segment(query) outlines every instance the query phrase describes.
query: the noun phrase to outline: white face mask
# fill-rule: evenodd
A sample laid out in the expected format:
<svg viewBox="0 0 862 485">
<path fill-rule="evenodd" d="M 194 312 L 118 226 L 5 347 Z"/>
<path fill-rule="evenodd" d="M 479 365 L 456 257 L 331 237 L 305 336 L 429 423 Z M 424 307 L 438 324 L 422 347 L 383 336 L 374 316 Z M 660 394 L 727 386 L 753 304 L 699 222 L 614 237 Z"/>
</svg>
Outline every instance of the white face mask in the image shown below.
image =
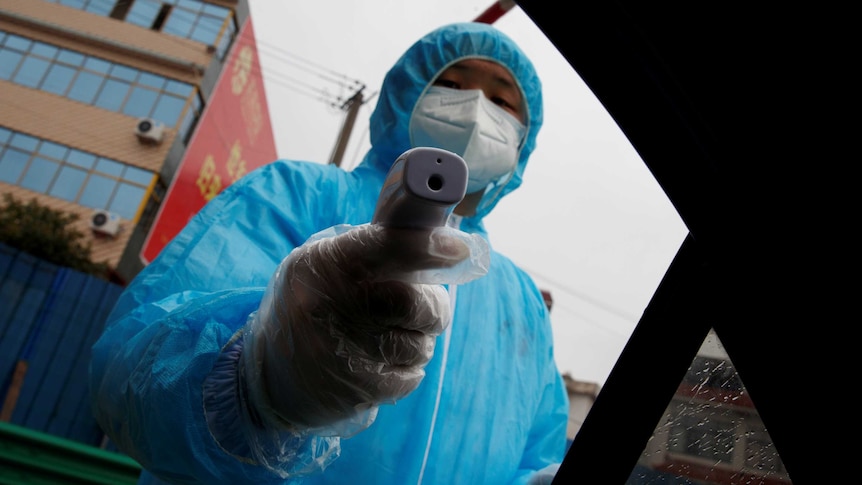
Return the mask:
<svg viewBox="0 0 862 485">
<path fill-rule="evenodd" d="M 462 156 L 469 168 L 469 180 L 466 193 L 472 193 L 486 188 L 491 183 L 514 171 L 526 127 L 512 115 L 486 98 L 481 90 L 461 90 L 432 85 L 419 101 L 412 115 L 409 127 L 412 147 L 425 146 L 445 149 Z"/>
</svg>

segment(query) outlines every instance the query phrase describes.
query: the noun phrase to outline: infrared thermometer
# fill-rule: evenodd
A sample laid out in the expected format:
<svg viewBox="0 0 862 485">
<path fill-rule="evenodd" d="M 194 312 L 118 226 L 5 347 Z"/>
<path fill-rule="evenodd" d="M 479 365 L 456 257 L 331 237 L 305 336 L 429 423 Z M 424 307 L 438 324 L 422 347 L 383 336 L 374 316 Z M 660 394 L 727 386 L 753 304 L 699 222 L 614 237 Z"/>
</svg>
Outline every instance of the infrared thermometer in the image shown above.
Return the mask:
<svg viewBox="0 0 862 485">
<path fill-rule="evenodd" d="M 379 197 L 372 223 L 395 228 L 428 229 L 445 225 L 454 208 L 465 197 L 468 179 L 468 169 L 466 163 L 459 155 L 442 149 L 427 147 L 417 147 L 407 151 L 397 158 L 388 173 Z"/>
</svg>

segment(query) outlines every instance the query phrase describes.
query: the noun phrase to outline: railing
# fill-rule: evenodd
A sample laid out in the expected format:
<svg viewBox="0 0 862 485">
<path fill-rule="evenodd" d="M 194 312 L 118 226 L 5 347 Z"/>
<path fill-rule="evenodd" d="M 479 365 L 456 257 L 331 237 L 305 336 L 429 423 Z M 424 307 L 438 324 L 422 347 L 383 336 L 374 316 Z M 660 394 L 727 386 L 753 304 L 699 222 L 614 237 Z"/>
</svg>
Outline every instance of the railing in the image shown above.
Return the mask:
<svg viewBox="0 0 862 485">
<path fill-rule="evenodd" d="M 8 423 L 0 422 L 0 484 L 55 484 L 60 485 L 73 484 L 135 485 L 142 469 L 138 463 L 126 456 Z"/>
</svg>

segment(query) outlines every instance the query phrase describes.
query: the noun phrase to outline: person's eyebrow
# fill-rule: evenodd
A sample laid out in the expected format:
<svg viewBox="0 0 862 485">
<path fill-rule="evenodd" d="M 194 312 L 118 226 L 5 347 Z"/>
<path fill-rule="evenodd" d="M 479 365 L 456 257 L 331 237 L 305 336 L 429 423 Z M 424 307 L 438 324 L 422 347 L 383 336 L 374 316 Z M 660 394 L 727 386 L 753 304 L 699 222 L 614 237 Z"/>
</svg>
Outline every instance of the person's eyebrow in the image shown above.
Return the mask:
<svg viewBox="0 0 862 485">
<path fill-rule="evenodd" d="M 500 75 L 495 74 L 493 77 L 496 82 L 503 85 L 504 87 L 511 88 L 517 91 L 519 91 L 516 84 L 507 77 Z"/>
<path fill-rule="evenodd" d="M 513 76 L 507 72 L 507 75 L 492 73 L 492 78 L 495 83 L 501 87 L 508 90 L 512 90 L 519 100 L 523 99 L 522 98 L 522 94 L 517 84 L 513 79 Z"/>
<path fill-rule="evenodd" d="M 514 77 L 510 74 L 509 74 L 505 67 L 495 62 L 490 61 L 501 69 L 506 71 L 507 75 L 492 72 L 492 76 L 494 80 L 509 87 L 517 88 L 516 84 L 509 78 Z M 462 62 L 451 65 L 448 69 L 465 72 L 475 69 L 472 65 Z"/>
<path fill-rule="evenodd" d="M 459 62 L 459 63 L 454 64 L 445 69 L 441 74 L 442 74 L 448 71 L 455 71 L 466 72 L 472 69 L 467 65 L 463 64 Z"/>
</svg>

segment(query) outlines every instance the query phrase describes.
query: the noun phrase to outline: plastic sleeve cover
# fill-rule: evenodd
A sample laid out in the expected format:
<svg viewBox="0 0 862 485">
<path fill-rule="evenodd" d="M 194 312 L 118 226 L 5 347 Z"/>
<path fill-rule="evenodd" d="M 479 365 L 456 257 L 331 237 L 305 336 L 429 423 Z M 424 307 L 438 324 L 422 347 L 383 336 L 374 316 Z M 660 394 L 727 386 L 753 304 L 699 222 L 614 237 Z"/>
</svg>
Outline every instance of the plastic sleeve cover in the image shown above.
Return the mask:
<svg viewBox="0 0 862 485">
<path fill-rule="evenodd" d="M 238 331 L 223 349 L 203 385 L 204 411 L 209 430 L 214 439 L 224 451 L 242 462 L 264 466 L 281 478 L 298 477 L 321 471 L 340 455 L 340 438 L 336 436 L 319 436 L 303 430 L 290 430 L 265 426 L 249 399 L 247 369 L 243 358 L 246 326 Z M 256 318 L 254 313 L 249 319 Z"/>
</svg>

